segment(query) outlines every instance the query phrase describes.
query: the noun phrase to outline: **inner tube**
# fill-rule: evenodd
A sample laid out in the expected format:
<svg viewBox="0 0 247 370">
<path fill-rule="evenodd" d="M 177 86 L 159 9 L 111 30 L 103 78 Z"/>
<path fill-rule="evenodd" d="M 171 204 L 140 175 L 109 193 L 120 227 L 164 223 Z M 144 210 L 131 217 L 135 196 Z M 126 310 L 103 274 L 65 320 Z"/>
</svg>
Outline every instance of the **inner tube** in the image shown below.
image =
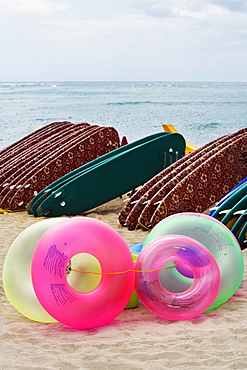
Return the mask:
<svg viewBox="0 0 247 370">
<path fill-rule="evenodd" d="M 110 226 L 96 219 L 85 217 L 75 217 L 56 225 L 47 231 L 39 241 L 34 252 L 31 270 L 34 289 L 40 302 L 47 312 L 59 322 L 77 329 L 85 329 L 97 327 L 107 324 L 122 312 L 130 299 L 134 286 L 134 264 L 128 247 L 124 239 Z M 97 278 L 90 282 L 91 287 L 85 290 L 83 280 L 88 278 L 88 273 L 96 272 Z M 68 281 L 71 273 L 75 274 L 72 281 Z"/>
<path fill-rule="evenodd" d="M 49 323 L 57 321 L 46 312 L 38 300 L 34 291 L 32 282 L 30 268 L 31 270 L 31 263 L 34 251 L 38 242 L 45 232 L 53 226 L 64 221 L 65 218 L 56 218 L 40 221 L 28 227 L 18 235 L 10 247 L 4 261 L 2 278 L 4 290 L 7 298 L 16 310 L 29 319 L 40 322 Z"/>
<path fill-rule="evenodd" d="M 207 309 L 214 301 L 219 291 L 220 285 L 220 273 L 218 265 L 215 259 L 208 249 L 200 243 L 192 238 L 179 235 L 168 235 L 153 240 L 147 244 L 138 256 L 136 263 L 136 271 L 142 271 L 136 275 L 135 289 L 139 298 L 146 307 L 153 312 L 167 319 L 174 320 L 181 320 L 190 319 L 198 315 Z M 178 271 L 175 267 L 181 264 L 188 267 L 193 275 L 193 279 L 189 279 Z"/>
<path fill-rule="evenodd" d="M 162 236 L 174 234 L 188 236 L 198 241 L 206 247 L 212 254 L 216 260 L 220 270 L 221 279 L 220 290 L 215 300 L 209 309 L 215 308 L 228 300 L 238 289 L 242 281 L 244 272 L 244 262 L 239 243 L 231 231 L 219 221 L 210 216 L 204 214 L 184 212 L 173 215 L 166 218 L 157 224 L 148 235 L 143 244 L 143 248 L 145 249 L 147 244 L 151 241 Z"/>
</svg>

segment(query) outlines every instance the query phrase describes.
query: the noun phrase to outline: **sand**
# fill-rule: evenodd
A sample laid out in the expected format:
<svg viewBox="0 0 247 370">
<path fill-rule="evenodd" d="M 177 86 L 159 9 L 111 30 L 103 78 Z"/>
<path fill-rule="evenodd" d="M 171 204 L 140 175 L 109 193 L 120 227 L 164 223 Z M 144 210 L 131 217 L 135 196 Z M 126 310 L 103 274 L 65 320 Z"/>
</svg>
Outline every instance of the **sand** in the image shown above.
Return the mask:
<svg viewBox="0 0 247 370">
<path fill-rule="evenodd" d="M 139 302 L 138 307 L 129 310 L 125 310 L 114 320 L 105 326 L 88 330 L 76 330 L 59 323 L 44 324 L 29 320 L 16 311 L 8 301 L 4 293 L 2 281 L 2 270 L 4 259 L 11 244 L 20 232 L 32 224 L 40 221 L 23 212 L 0 215 L 0 272 L 1 276 L 0 287 L 0 318 L 1 322 L 0 369 L 75 369 L 124 370 L 151 369 L 155 370 L 166 369 L 247 369 L 247 321 L 245 317 L 247 313 L 247 276 L 246 271 L 240 289 L 228 302 L 195 318 L 185 321 L 170 321 L 160 317 L 149 311 Z M 148 233 L 140 230 L 130 231 L 118 225 L 117 216 L 123 204 L 124 199 L 118 198 L 87 213 L 86 216 L 99 219 L 115 228 L 124 238 L 129 246 L 145 240 Z M 243 250 L 243 255 L 247 261 L 247 250 Z"/>
</svg>

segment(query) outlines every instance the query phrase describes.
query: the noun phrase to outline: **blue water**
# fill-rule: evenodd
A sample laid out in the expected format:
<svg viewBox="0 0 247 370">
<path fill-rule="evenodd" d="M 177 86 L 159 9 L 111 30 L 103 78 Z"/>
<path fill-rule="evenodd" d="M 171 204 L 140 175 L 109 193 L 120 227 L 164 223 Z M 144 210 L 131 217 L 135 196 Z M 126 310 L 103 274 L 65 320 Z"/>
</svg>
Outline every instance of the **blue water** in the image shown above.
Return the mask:
<svg viewBox="0 0 247 370">
<path fill-rule="evenodd" d="M 129 142 L 162 130 L 162 123 L 172 124 L 190 142 L 195 145 L 200 146 L 222 135 L 234 132 L 247 126 L 247 83 L 214 83 L 130 82 L 45 82 L 43 83 L 0 83 L 0 122 L 1 126 L 0 141 L 0 148 L 7 146 L 27 134 L 51 122 L 68 120 L 74 123 L 86 122 L 103 126 L 112 126 L 116 128 L 120 136 L 126 135 Z"/>
</svg>

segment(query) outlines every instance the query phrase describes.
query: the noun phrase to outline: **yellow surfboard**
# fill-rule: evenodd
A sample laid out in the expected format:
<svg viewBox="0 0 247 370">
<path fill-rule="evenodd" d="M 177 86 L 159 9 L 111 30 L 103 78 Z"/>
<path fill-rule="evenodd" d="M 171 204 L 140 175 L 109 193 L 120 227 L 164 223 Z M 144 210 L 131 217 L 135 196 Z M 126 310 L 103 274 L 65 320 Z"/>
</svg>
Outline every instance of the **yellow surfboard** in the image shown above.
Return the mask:
<svg viewBox="0 0 247 370">
<path fill-rule="evenodd" d="M 176 130 L 172 124 L 162 124 L 163 128 L 165 132 L 176 133 L 178 133 L 178 131 Z M 186 155 L 198 148 L 198 147 L 195 146 L 186 141 L 186 145 L 185 154 Z"/>
</svg>

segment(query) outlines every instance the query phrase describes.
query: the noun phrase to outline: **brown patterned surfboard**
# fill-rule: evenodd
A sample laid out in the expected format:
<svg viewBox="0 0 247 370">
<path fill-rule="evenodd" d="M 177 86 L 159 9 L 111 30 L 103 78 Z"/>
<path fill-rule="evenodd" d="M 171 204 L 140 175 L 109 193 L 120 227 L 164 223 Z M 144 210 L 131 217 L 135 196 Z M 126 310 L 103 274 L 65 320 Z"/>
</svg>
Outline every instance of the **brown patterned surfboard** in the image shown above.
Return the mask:
<svg viewBox="0 0 247 370">
<path fill-rule="evenodd" d="M 0 195 L 0 200 L 2 208 L 6 208 L 9 201 L 19 188 L 26 182 L 42 169 L 44 169 L 53 159 L 58 157 L 63 153 L 67 155 L 68 152 L 78 141 L 81 142 L 86 138 L 94 133 L 96 131 L 101 129 L 97 125 L 96 127 L 92 127 L 85 129 L 82 128 L 75 132 L 69 134 L 64 138 L 62 139 L 48 151 L 44 157 L 39 159 L 35 164 L 26 169 L 21 177 L 19 176 L 7 185 L 2 187 Z M 74 161 L 70 165 L 74 167 L 76 165 Z M 54 172 L 57 173 L 56 168 L 54 168 Z M 65 166 L 63 166 L 63 170 L 65 170 Z"/>
<path fill-rule="evenodd" d="M 48 148 L 49 142 L 57 137 L 61 137 L 67 133 L 75 131 L 79 128 L 84 127 L 90 127 L 90 125 L 82 123 L 84 124 L 80 124 L 74 125 L 75 124 L 61 126 L 54 128 L 46 133 L 41 134 L 37 136 L 33 141 L 29 143 L 25 142 L 25 147 L 20 148 L 19 153 L 15 153 L 15 155 L 9 155 L 9 158 L 6 158 L 4 162 L 0 166 L 1 174 L 7 167 L 10 168 L 13 166 L 18 166 L 24 160 L 28 160 L 29 157 L 35 156 L 35 151 L 41 152 L 39 151 L 45 152 Z M 39 149 L 42 148 L 42 150 Z"/>
<path fill-rule="evenodd" d="M 203 156 L 198 157 L 183 170 L 166 183 L 150 200 L 143 210 L 139 217 L 139 218 L 136 222 L 140 224 L 142 227 L 147 228 L 150 223 L 152 216 L 159 204 L 168 193 L 181 181 L 188 175 L 208 159 L 227 145 L 229 145 L 241 137 L 241 134 L 220 142 L 217 146 L 213 145 L 209 151 L 202 155 Z"/>
<path fill-rule="evenodd" d="M 20 147 L 28 140 L 37 137 L 35 136 L 43 133 L 55 127 L 55 126 L 59 126 L 62 123 L 67 122 L 69 121 L 63 121 L 61 122 L 53 122 L 46 125 L 32 132 L 18 140 L 1 149 L 0 151 L 1 159 L 4 154 L 10 152 L 8 151 L 14 150 L 18 147 L 20 146 Z"/>
<path fill-rule="evenodd" d="M 38 142 L 44 138 L 49 136 L 57 132 L 61 132 L 65 127 L 71 127 L 73 124 L 67 121 L 61 122 L 54 122 L 43 127 L 24 137 L 18 141 L 4 148 L 0 152 L 0 167 L 6 167 L 6 162 L 10 160 L 10 161 L 14 161 L 20 154 L 25 152 L 25 151 L 30 149 L 34 144 Z"/>
<path fill-rule="evenodd" d="M 4 153 L 3 157 L 1 157 L 0 164 L 0 169 L 6 169 L 7 166 L 11 167 L 13 165 L 20 160 L 20 158 L 24 157 L 29 154 L 32 148 L 46 138 L 48 138 L 53 135 L 61 133 L 66 128 L 70 126 L 66 125 L 60 125 L 58 126 L 49 128 L 48 132 L 44 132 L 37 134 L 30 142 L 30 138 L 26 141 L 20 146 L 9 151 Z"/>
<path fill-rule="evenodd" d="M 48 137 L 42 138 L 28 149 L 18 155 L 15 159 L 15 161 L 7 161 L 6 165 L 0 171 L 0 193 L 2 188 L 7 186 L 13 180 L 17 181 L 19 174 L 23 175 L 26 169 L 30 170 L 33 165 L 35 165 L 49 153 L 54 152 L 54 147 L 58 147 L 60 145 L 59 143 L 69 137 L 69 135 L 74 134 L 80 130 L 87 130 L 91 127 L 88 125 L 78 124 L 70 127 L 65 127 L 60 133 L 60 131 Z"/>
<path fill-rule="evenodd" d="M 230 137 L 233 137 L 237 135 L 247 131 L 247 128 L 238 131 L 238 132 L 218 138 L 208 143 L 185 156 L 162 171 L 160 173 L 145 184 L 130 198 L 126 202 L 119 214 L 119 221 L 121 225 L 126 226 L 126 221 L 133 209 L 133 215 L 135 219 L 139 216 L 145 206 L 145 202 L 152 198 L 163 186 L 163 185 L 178 173 L 188 166 L 189 164 L 193 162 L 193 159 L 197 158 L 211 148 Z M 133 230 L 136 226 L 136 222 L 133 218 L 133 225 L 128 220 L 128 229 Z"/>
<path fill-rule="evenodd" d="M 247 134 L 243 134 L 240 138 L 219 151 L 207 160 L 193 171 L 174 187 L 165 197 L 154 213 L 151 219 L 151 226 L 153 227 L 164 218 L 176 213 L 183 212 L 196 212 L 201 213 L 218 201 L 247 175 Z"/>
<path fill-rule="evenodd" d="M 192 156 L 194 155 L 194 152 L 192 152 L 187 155 L 179 159 L 175 162 L 171 164 L 154 177 L 151 179 L 136 191 L 130 198 L 126 200 L 125 204 L 121 210 L 119 214 L 119 223 L 124 226 L 127 217 L 131 211 L 135 204 L 147 191 L 149 189 L 159 181 L 163 179 L 163 177 L 178 166 L 183 164 L 185 162 Z"/>
<path fill-rule="evenodd" d="M 70 132 L 65 136 L 61 138 L 55 143 L 51 146 L 45 151 L 43 156 L 39 156 L 36 161 L 30 160 L 30 165 L 26 164 L 18 170 L 16 171 L 13 170 L 13 174 L 5 181 L 1 184 L 0 189 L 0 198 L 1 203 L 7 193 L 14 189 L 27 178 L 37 171 L 37 169 L 45 165 L 50 161 L 52 157 L 56 157 L 61 151 L 67 152 L 66 151 L 69 145 L 73 145 L 74 141 L 81 139 L 87 135 L 90 135 L 95 129 L 99 130 L 100 128 L 98 126 L 94 129 L 90 127 L 90 130 L 88 127 L 84 128 L 79 126 L 77 131 L 73 132 L 74 131 Z"/>
<path fill-rule="evenodd" d="M 205 148 L 199 153 L 193 157 L 190 161 L 186 162 L 187 166 L 183 168 L 179 168 L 181 171 L 172 171 L 169 175 L 165 176 L 163 183 L 159 183 L 151 188 L 136 205 L 132 210 L 126 220 L 126 225 L 129 230 L 133 230 L 138 224 L 144 229 L 148 228 L 149 223 L 150 219 L 158 204 L 164 197 L 173 187 L 193 170 L 197 167 L 216 152 L 232 141 L 236 140 L 239 135 L 228 135 L 220 139 Z M 145 196 L 148 201 L 143 204 L 143 200 Z M 229 136 L 233 136 L 232 138 L 228 138 Z M 156 185 L 160 185 L 159 187 Z"/>
<path fill-rule="evenodd" d="M 35 173 L 33 173 L 9 193 L 5 196 L 2 208 L 7 208 L 15 210 L 19 209 L 23 209 L 26 205 L 32 199 L 34 195 L 52 182 L 74 169 L 120 146 L 119 136 L 116 130 L 111 127 L 102 127 L 91 134 L 77 141 L 72 146 L 68 146 L 66 151 L 61 151 L 59 155 L 53 156 L 45 166 L 40 166 Z"/>
</svg>

